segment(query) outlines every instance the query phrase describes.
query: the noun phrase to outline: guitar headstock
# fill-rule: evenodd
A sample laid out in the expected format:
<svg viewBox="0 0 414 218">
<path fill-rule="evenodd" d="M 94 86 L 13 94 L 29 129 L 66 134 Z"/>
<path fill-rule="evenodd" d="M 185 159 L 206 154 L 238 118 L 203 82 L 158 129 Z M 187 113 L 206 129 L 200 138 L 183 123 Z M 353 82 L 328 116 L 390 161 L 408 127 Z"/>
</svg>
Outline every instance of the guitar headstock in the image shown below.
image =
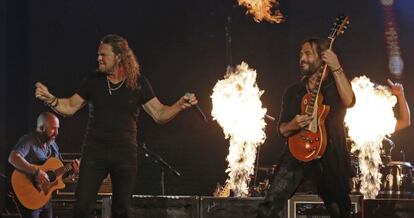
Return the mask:
<svg viewBox="0 0 414 218">
<path fill-rule="evenodd" d="M 342 15 L 337 16 L 333 26 L 331 29 L 330 33 L 328 37 L 331 40 L 333 40 L 338 36 L 342 34 L 343 34 L 349 23 L 349 17 L 345 15 L 341 14 Z"/>
</svg>

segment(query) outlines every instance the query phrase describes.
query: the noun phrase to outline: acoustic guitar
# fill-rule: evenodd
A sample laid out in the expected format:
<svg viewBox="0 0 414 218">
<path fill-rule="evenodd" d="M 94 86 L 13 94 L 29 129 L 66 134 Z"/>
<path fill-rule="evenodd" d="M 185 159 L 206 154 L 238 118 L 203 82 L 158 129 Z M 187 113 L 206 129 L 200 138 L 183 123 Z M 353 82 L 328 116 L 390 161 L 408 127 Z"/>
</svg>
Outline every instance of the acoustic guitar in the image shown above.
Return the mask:
<svg viewBox="0 0 414 218">
<path fill-rule="evenodd" d="M 58 189 L 63 189 L 65 185 L 62 180 L 62 176 L 73 168 L 71 163 L 64 166 L 62 162 L 58 158 L 50 157 L 43 165 L 39 165 L 39 169 L 45 171 L 49 177 L 50 183 L 44 184 L 37 183 L 33 177 L 16 169 L 12 174 L 11 181 L 12 186 L 16 196 L 20 203 L 25 207 L 29 209 L 35 210 L 40 208 L 46 204 L 50 199 L 53 192 Z"/>
<path fill-rule="evenodd" d="M 301 115 L 308 115 L 312 117 L 310 124 L 288 138 L 288 143 L 291 154 L 298 160 L 306 162 L 319 158 L 324 154 L 327 144 L 327 134 L 325 126 L 325 121 L 330 109 L 329 105 L 323 105 L 323 95 L 320 93 L 323 76 L 327 73 L 327 65 L 324 63 L 323 70 L 317 72 L 317 81 L 315 87 L 311 92 L 304 95 L 301 102 Z M 336 37 L 343 33 L 349 23 L 349 17 L 340 14 L 336 19 L 328 37 L 329 45 L 330 50 Z"/>
</svg>

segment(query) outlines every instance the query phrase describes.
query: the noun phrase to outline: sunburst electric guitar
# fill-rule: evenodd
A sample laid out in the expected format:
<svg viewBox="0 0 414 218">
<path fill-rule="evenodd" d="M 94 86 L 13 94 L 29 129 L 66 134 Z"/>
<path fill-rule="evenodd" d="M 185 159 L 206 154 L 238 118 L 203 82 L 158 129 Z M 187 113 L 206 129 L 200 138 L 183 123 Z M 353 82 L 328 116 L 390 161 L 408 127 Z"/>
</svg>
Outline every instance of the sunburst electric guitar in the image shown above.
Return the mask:
<svg viewBox="0 0 414 218">
<path fill-rule="evenodd" d="M 301 102 L 301 114 L 310 116 L 313 118 L 308 126 L 302 129 L 288 138 L 288 143 L 291 154 L 298 160 L 306 162 L 319 158 L 324 154 L 327 144 L 327 134 L 325 126 L 325 120 L 329 112 L 330 108 L 328 105 L 323 105 L 323 95 L 320 93 L 322 80 L 327 71 L 327 65 L 325 64 L 320 72 L 319 70 L 315 88 L 311 92 L 304 95 Z M 330 50 L 336 37 L 344 32 L 349 21 L 347 16 L 341 15 L 336 18 L 336 19 L 328 37 L 329 43 Z"/>
<path fill-rule="evenodd" d="M 65 185 L 62 180 L 62 176 L 67 172 L 72 171 L 72 164 L 68 164 L 64 166 L 62 162 L 58 158 L 50 157 L 44 164 L 39 166 L 40 169 L 46 172 L 49 178 L 50 183 L 42 185 L 36 182 L 33 177 L 22 172 L 18 170 L 14 170 L 11 179 L 11 183 L 16 196 L 20 203 L 26 208 L 34 210 L 40 208 L 46 204 L 50 199 L 53 192 L 58 189 L 63 189 Z"/>
</svg>

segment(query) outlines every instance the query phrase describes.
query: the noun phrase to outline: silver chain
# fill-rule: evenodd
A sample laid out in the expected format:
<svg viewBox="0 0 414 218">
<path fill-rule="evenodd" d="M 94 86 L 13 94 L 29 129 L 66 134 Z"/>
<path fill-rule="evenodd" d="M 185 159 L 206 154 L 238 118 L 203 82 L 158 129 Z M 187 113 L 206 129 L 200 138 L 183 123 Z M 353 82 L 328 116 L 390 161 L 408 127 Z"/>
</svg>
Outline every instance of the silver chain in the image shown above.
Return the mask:
<svg viewBox="0 0 414 218">
<path fill-rule="evenodd" d="M 115 91 L 121 88 L 125 81 L 125 79 L 123 80 L 122 81 L 118 86 L 113 88 L 111 87 L 109 79 L 107 78 L 108 91 L 110 95 L 112 95 L 112 91 Z"/>
</svg>

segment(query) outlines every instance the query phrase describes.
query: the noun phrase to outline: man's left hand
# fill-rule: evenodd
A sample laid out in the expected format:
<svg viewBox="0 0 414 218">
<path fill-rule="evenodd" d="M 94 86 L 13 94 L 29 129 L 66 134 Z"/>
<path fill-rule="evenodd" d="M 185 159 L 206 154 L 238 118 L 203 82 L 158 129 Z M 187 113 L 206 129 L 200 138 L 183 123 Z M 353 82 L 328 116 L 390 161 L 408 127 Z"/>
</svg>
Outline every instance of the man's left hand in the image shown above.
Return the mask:
<svg viewBox="0 0 414 218">
<path fill-rule="evenodd" d="M 332 50 L 328 49 L 323 52 L 322 53 L 321 59 L 327 64 L 331 71 L 333 71 L 337 70 L 341 68 L 341 66 L 340 64 L 337 56 Z"/>
<path fill-rule="evenodd" d="M 196 97 L 194 93 L 186 93 L 185 95 L 180 98 L 179 103 L 180 107 L 183 109 L 185 109 L 191 107 L 192 105 L 196 105 L 198 102 Z"/>
<path fill-rule="evenodd" d="M 80 162 L 78 159 L 74 159 L 76 160 L 73 160 L 72 165 L 74 173 L 77 174 L 79 172 Z"/>
<path fill-rule="evenodd" d="M 404 88 L 402 84 L 400 83 L 394 83 L 392 80 L 388 79 L 387 80 L 388 84 L 390 88 L 391 93 L 396 96 L 399 97 L 404 96 Z"/>
</svg>

